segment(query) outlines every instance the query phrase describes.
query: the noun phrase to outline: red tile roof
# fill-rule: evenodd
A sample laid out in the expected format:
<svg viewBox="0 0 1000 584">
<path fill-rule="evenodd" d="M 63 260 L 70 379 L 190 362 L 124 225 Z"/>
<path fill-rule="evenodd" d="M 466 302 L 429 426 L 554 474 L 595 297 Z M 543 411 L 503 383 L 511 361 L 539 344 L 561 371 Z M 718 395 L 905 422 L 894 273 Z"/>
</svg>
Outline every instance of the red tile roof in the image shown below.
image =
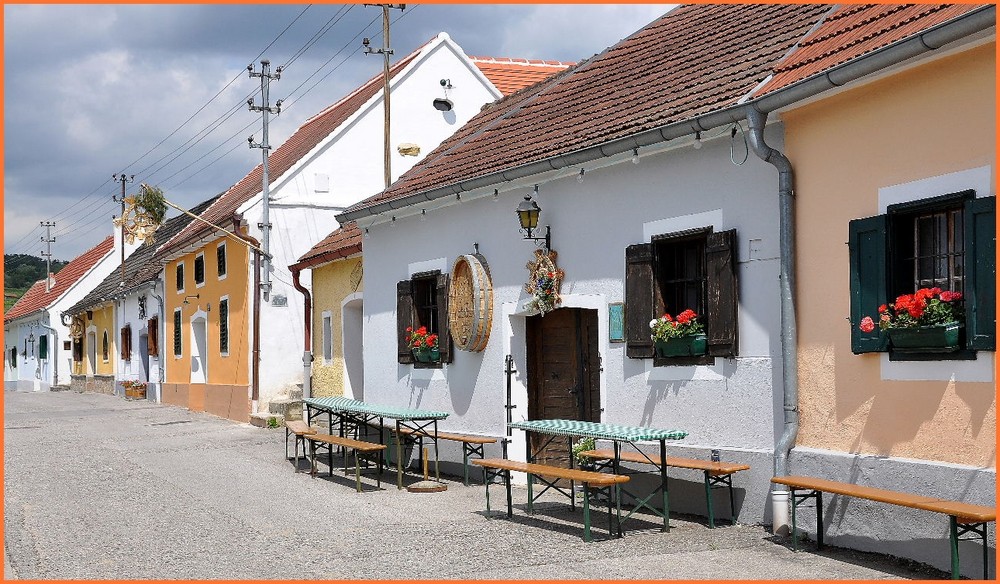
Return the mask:
<svg viewBox="0 0 1000 584">
<path fill-rule="evenodd" d="M 356 254 L 361 253 L 363 235 L 355 222 L 348 222 L 336 230 L 299 258 L 298 262 L 289 267 L 293 269 L 299 269 L 310 268 Z"/>
<path fill-rule="evenodd" d="M 49 307 L 57 300 L 74 284 L 87 274 L 102 259 L 112 252 L 114 245 L 114 236 L 109 236 L 97 245 L 74 259 L 67 264 L 54 276 L 55 284 L 49 292 L 45 292 L 45 280 L 38 280 L 4 315 L 4 323 L 12 320 Z"/>
<path fill-rule="evenodd" d="M 489 106 L 394 183 L 389 189 L 351 207 L 349 213 L 389 200 L 464 181 L 620 139 L 734 105 L 769 74 L 772 68 L 830 9 L 830 5 L 703 5 L 680 6 L 593 58 Z"/>
<path fill-rule="evenodd" d="M 800 42 L 798 47 L 785 59 L 775 67 L 774 76 L 754 97 L 778 90 L 799 81 L 886 46 L 977 9 L 983 5 L 869 5 L 843 5 L 829 15 L 819 26 Z"/>
<path fill-rule="evenodd" d="M 571 62 L 550 61 L 470 56 L 469 58 L 505 97 L 523 88 L 533 85 L 575 64 Z"/>
</svg>

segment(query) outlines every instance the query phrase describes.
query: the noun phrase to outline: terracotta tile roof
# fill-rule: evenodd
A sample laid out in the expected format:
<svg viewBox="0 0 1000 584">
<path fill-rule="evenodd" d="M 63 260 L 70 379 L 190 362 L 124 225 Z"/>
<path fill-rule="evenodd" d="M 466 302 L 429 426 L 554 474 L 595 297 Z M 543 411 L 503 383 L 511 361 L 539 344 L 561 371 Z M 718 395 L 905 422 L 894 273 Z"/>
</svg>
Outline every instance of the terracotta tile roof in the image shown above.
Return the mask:
<svg viewBox="0 0 1000 584">
<path fill-rule="evenodd" d="M 122 280 L 120 267 L 112 272 L 82 299 L 63 313 L 72 315 L 78 314 L 109 300 L 115 295 L 132 289 L 151 280 L 159 274 L 162 268 L 157 255 L 158 244 L 167 241 L 193 220 L 189 215 L 181 214 L 166 221 L 153 235 L 153 242 L 149 245 L 141 245 L 125 259 L 125 286 L 120 288 L 119 284 Z M 214 197 L 193 207 L 190 211 L 197 216 L 219 197 Z"/>
<path fill-rule="evenodd" d="M 382 89 L 384 76 L 380 73 L 369 80 L 355 91 L 308 120 L 280 146 L 269 155 L 269 176 L 272 183 L 306 155 Z M 261 163 L 219 198 L 201 217 L 205 220 L 218 225 L 227 221 L 239 207 L 261 192 L 263 167 Z M 175 237 L 166 243 L 164 247 L 173 247 L 196 237 L 211 228 L 200 222 L 192 222 Z M 391 79 L 419 55 L 426 44 L 393 65 L 390 69 Z"/>
<path fill-rule="evenodd" d="M 734 105 L 769 74 L 774 64 L 830 10 L 830 5 L 703 5 L 680 6 L 602 53 L 486 108 L 383 192 L 350 207 L 349 213 L 384 202 L 606 143 Z"/>
<path fill-rule="evenodd" d="M 569 62 L 469 56 L 469 58 L 505 97 L 509 95 L 543 80 L 575 64 Z"/>
<path fill-rule="evenodd" d="M 4 323 L 12 320 L 49 307 L 56 301 L 74 284 L 84 276 L 101 260 L 113 251 L 114 243 L 114 236 L 108 236 L 98 244 L 77 257 L 64 266 L 54 277 L 55 283 L 49 292 L 45 291 L 45 279 L 36 282 L 4 315 Z"/>
<path fill-rule="evenodd" d="M 289 268 L 301 269 L 315 267 L 329 262 L 356 254 L 361 253 L 362 249 L 363 234 L 355 222 L 348 222 L 336 230 L 308 251 L 294 264 Z"/>
<path fill-rule="evenodd" d="M 829 15 L 820 26 L 801 41 L 798 47 L 784 60 L 775 67 L 774 76 L 754 97 L 774 91 L 921 32 L 927 29 L 977 9 L 983 5 L 843 5 Z"/>
</svg>

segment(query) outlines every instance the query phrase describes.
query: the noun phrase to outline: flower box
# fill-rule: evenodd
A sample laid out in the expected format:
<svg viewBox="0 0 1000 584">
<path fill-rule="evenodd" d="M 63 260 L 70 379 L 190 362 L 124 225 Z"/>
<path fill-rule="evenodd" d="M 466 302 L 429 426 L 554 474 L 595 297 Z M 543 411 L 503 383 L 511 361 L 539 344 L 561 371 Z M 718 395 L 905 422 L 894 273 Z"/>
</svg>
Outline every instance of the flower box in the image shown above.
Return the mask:
<svg viewBox="0 0 1000 584">
<path fill-rule="evenodd" d="M 435 363 L 440 361 L 440 350 L 437 348 L 413 348 L 412 353 L 416 361 L 422 363 Z"/>
<path fill-rule="evenodd" d="M 707 336 L 702 333 L 671 338 L 664 340 L 656 340 L 654 344 L 657 356 L 660 357 L 674 357 L 697 356 L 705 355 L 707 348 Z"/>
<path fill-rule="evenodd" d="M 961 334 L 964 326 L 958 322 L 953 322 L 941 325 L 925 326 L 910 328 L 890 328 L 886 329 L 892 348 L 899 351 L 908 352 L 931 352 L 935 353 L 957 351 L 960 347 Z"/>
</svg>

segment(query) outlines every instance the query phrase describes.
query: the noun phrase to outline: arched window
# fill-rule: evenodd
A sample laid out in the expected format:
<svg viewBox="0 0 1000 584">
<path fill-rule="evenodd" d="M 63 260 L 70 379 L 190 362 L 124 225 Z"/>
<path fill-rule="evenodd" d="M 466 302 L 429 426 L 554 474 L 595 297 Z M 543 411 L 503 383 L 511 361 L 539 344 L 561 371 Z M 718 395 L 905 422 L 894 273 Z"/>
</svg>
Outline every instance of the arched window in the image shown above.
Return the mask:
<svg viewBox="0 0 1000 584">
<path fill-rule="evenodd" d="M 109 338 L 106 329 L 103 333 L 102 344 L 102 358 L 104 362 L 109 361 Z"/>
</svg>

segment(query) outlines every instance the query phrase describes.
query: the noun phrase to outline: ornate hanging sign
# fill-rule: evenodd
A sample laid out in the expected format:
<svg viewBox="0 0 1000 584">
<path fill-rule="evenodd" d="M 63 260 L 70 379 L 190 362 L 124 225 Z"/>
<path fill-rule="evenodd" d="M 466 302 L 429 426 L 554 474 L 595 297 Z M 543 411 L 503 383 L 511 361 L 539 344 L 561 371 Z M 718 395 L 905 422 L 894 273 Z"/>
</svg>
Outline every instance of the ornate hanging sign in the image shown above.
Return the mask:
<svg viewBox="0 0 1000 584">
<path fill-rule="evenodd" d="M 547 249 L 535 249 L 535 259 L 527 263 L 526 267 L 529 272 L 529 278 L 524 287 L 525 292 L 533 297 L 525 305 L 525 309 L 543 315 L 556 309 L 561 303 L 560 291 L 565 272 L 556 266 L 557 252 Z"/>
<path fill-rule="evenodd" d="M 450 333 L 456 348 L 467 351 L 479 352 L 484 350 L 488 342 L 491 328 L 493 307 L 493 295 L 491 278 L 485 258 L 478 254 L 458 256 L 453 266 L 450 279 L 448 311 L 448 320 Z"/>
<path fill-rule="evenodd" d="M 74 317 L 72 320 L 70 327 L 70 335 L 72 339 L 79 340 L 83 337 L 84 331 L 84 324 L 82 320 L 78 318 Z"/>
</svg>

